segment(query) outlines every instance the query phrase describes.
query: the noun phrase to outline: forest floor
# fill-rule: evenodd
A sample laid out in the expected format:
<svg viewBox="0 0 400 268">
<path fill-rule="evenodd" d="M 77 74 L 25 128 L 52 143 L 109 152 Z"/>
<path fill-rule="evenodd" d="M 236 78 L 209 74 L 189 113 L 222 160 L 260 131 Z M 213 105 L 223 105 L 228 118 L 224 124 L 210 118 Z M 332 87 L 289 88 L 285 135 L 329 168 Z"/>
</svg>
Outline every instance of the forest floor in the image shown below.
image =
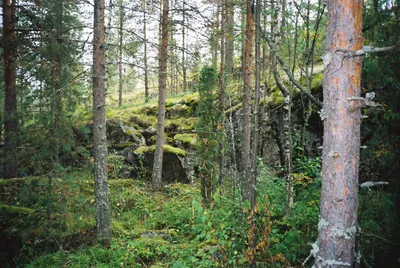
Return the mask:
<svg viewBox="0 0 400 268">
<path fill-rule="evenodd" d="M 246 221 L 249 214 L 237 198 L 238 194 L 232 191 L 214 195 L 213 205 L 207 209 L 202 206 L 198 183 L 192 185 L 176 183 L 165 185 L 161 191 L 152 191 L 149 184 L 140 180 L 118 179 L 109 181 L 112 210 L 113 239 L 109 246 L 98 245 L 95 241 L 95 213 L 92 174 L 83 170 L 70 172 L 57 178 L 35 177 L 24 179 L 0 180 L 0 224 L 4 235 L 15 248 L 8 248 L 9 253 L 15 253 L 9 267 L 19 266 L 30 267 L 213 267 L 220 266 L 243 267 L 249 260 L 246 243 L 253 227 Z M 274 205 L 268 213 L 269 198 L 259 196 L 260 209 L 258 217 L 259 230 L 264 236 L 265 248 L 259 250 L 256 255 L 265 254 L 263 261 L 285 264 L 289 263 L 288 259 L 281 254 L 282 248 L 267 236 L 288 224 L 276 222 L 272 228 L 271 216 L 282 219 L 279 215 L 283 212 L 284 207 Z M 266 173 L 262 189 L 270 189 L 267 193 L 274 202 L 284 201 L 284 185 L 271 175 Z M 318 211 L 317 205 L 318 195 L 308 204 L 316 219 Z M 294 257 L 300 249 L 305 255 L 308 250 L 302 242 L 304 247 L 296 246 L 288 250 Z M 310 241 L 305 233 L 304 241 Z M 226 187 L 231 191 L 233 187 Z M 279 239 L 285 239 L 282 235 Z"/>
</svg>

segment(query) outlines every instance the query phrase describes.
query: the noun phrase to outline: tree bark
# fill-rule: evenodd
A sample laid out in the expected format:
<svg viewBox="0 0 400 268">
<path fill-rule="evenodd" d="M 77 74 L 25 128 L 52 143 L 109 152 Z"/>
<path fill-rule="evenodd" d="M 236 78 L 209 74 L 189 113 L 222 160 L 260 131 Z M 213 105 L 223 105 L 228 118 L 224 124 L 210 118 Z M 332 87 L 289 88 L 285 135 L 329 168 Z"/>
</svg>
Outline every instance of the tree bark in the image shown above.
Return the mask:
<svg viewBox="0 0 400 268">
<path fill-rule="evenodd" d="M 123 89 L 122 72 L 122 64 L 123 36 L 124 13 L 123 2 L 123 0 L 119 0 L 119 18 L 118 39 L 118 80 L 119 92 L 118 107 L 122 106 L 122 93 Z"/>
<path fill-rule="evenodd" d="M 147 51 L 147 15 L 146 17 L 147 9 L 147 0 L 144 0 L 143 20 L 144 44 L 144 56 L 143 54 L 144 60 L 144 75 L 145 95 L 145 102 L 149 102 L 150 98 L 149 97 L 149 87 L 148 70 Z"/>
<path fill-rule="evenodd" d="M 252 184 L 256 187 L 257 167 L 257 163 L 259 143 L 259 104 L 260 98 L 261 76 L 261 49 L 260 45 L 261 15 L 261 0 L 256 0 L 255 15 L 255 40 L 256 44 L 255 49 L 255 69 L 255 83 L 254 106 L 253 120 L 254 122 L 253 140 L 252 157 Z M 254 208 L 256 201 L 256 193 L 254 189 L 251 201 L 251 207 Z"/>
<path fill-rule="evenodd" d="M 254 71 L 253 56 L 254 34 L 254 20 L 251 0 L 247 0 L 246 25 L 246 36 L 244 54 L 244 78 L 243 101 L 243 128 L 242 161 L 242 168 L 244 188 L 244 199 L 251 201 L 252 199 L 254 186 L 252 177 L 251 152 L 251 95 L 253 84 L 252 78 Z"/>
<path fill-rule="evenodd" d="M 362 17 L 363 1 L 359 0 L 350 1 L 340 0 L 329 0 L 328 5 L 328 19 L 327 28 L 326 51 L 324 58 L 325 71 L 324 88 L 324 132 L 321 205 L 318 240 L 319 248 L 315 261 L 315 267 L 353 267 L 355 255 L 355 239 L 357 226 L 359 154 L 360 146 L 360 111 L 361 103 L 357 101 L 349 101 L 348 98 L 359 97 L 361 92 L 361 79 L 362 57 L 349 57 L 345 51 L 355 51 L 362 48 Z"/>
<path fill-rule="evenodd" d="M 4 65 L 4 84 L 5 88 L 4 105 L 4 157 L 3 161 L 4 165 L 3 177 L 6 179 L 17 177 L 18 160 L 17 157 L 17 145 L 19 136 L 18 129 L 17 101 L 16 86 L 16 51 L 15 38 L 16 16 L 16 0 L 3 0 L 3 36 L 5 44 L 3 49 Z"/>
<path fill-rule="evenodd" d="M 56 30 L 56 35 L 52 41 L 54 46 L 58 49 L 54 50 L 52 55 L 54 64 L 52 67 L 52 77 L 51 81 L 52 85 L 51 100 L 51 109 L 50 144 L 50 156 L 54 163 L 58 162 L 59 147 L 58 140 L 60 134 L 60 130 L 61 126 L 60 117 L 62 110 L 62 95 L 60 90 L 62 86 L 61 87 L 62 71 L 62 57 L 61 53 L 63 40 L 62 25 L 63 27 L 63 12 L 64 14 L 63 5 L 63 0 L 61 0 L 57 3 L 56 12 L 52 19 Z M 51 176 L 49 176 L 49 180 L 51 180 Z"/>
<path fill-rule="evenodd" d="M 107 158 L 108 152 L 107 148 L 106 125 L 106 105 L 105 101 L 106 93 L 106 79 L 105 64 L 104 60 L 105 56 L 105 38 L 104 17 L 105 5 L 104 0 L 95 0 L 94 5 L 94 26 L 93 49 L 93 139 L 94 161 L 95 198 L 96 202 L 96 223 L 97 239 L 105 244 L 110 244 L 112 232 L 111 227 L 108 181 L 108 165 Z"/>
<path fill-rule="evenodd" d="M 231 80 L 234 72 L 234 33 L 234 1 L 232 0 L 226 0 L 225 3 L 225 12 L 226 16 L 225 29 L 226 27 L 225 36 L 225 62 L 226 78 L 228 82 Z"/>
<path fill-rule="evenodd" d="M 185 29 L 186 27 L 186 23 L 185 25 L 186 17 L 185 4 L 185 0 L 183 0 L 183 14 L 182 33 L 182 62 L 183 80 L 183 92 L 186 93 L 187 89 L 187 72 L 185 54 L 185 49 L 186 43 L 185 45 L 186 37 Z"/>
<path fill-rule="evenodd" d="M 225 140 L 224 138 L 225 128 L 225 76 L 226 72 L 225 67 L 225 18 L 226 5 L 225 0 L 220 0 L 221 10 L 221 45 L 220 43 L 221 53 L 220 73 L 221 79 L 221 87 L 219 99 L 220 104 L 221 122 L 221 128 L 220 133 L 221 131 L 220 148 L 219 179 L 219 183 L 221 186 L 223 182 L 224 168 L 224 148 Z"/>
<path fill-rule="evenodd" d="M 158 122 L 157 131 L 156 146 L 152 176 L 152 184 L 154 189 L 158 189 L 161 188 L 162 180 L 162 168 L 163 156 L 164 134 L 165 109 L 166 92 L 167 70 L 168 46 L 168 40 L 169 36 L 168 31 L 168 22 L 169 4 L 168 0 L 163 0 L 162 27 L 162 40 L 161 45 L 160 66 L 159 79 L 160 83 L 159 88 L 158 115 Z"/>
<path fill-rule="evenodd" d="M 291 123 L 291 93 L 284 84 L 277 69 L 277 57 L 276 53 L 272 53 L 272 71 L 277 85 L 279 89 L 284 97 L 284 102 L 282 111 L 283 113 L 283 123 L 282 121 L 283 130 L 282 137 L 284 153 L 285 169 L 286 191 L 286 212 L 289 213 L 294 201 L 293 194 L 292 161 L 292 150 Z M 279 25 L 279 14 L 278 10 L 280 5 L 278 0 L 275 7 L 275 11 L 272 24 L 273 24 L 272 32 L 274 37 L 272 51 L 276 52 L 279 45 L 280 28 Z M 273 5 L 273 1 L 271 1 L 271 5 Z"/>
</svg>

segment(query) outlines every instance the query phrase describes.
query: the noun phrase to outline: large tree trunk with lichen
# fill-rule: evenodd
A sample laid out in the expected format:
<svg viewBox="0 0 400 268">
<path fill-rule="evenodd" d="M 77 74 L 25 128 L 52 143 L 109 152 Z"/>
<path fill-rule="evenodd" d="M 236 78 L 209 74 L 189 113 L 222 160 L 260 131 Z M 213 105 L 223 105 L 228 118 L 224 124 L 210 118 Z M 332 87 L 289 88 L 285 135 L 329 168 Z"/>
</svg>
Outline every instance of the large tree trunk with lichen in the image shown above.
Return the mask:
<svg viewBox="0 0 400 268">
<path fill-rule="evenodd" d="M 18 125 L 16 87 L 16 56 L 15 37 L 16 15 L 16 0 L 3 0 L 3 33 L 4 45 L 3 49 L 4 65 L 4 85 L 5 89 L 4 104 L 4 157 L 3 161 L 4 165 L 3 176 L 5 179 L 17 177 L 17 142 L 19 134 L 18 133 Z"/>
<path fill-rule="evenodd" d="M 106 106 L 105 100 L 106 94 L 106 75 L 104 58 L 105 56 L 105 39 L 104 16 L 105 5 L 104 0 L 95 0 L 94 5 L 94 27 L 93 50 L 93 140 L 94 162 L 95 199 L 96 203 L 96 231 L 98 240 L 105 244 L 110 244 L 112 232 L 111 227 L 111 219 L 108 183 L 107 145 L 106 128 L 106 114 L 105 116 Z"/>
<path fill-rule="evenodd" d="M 355 239 L 357 226 L 359 153 L 360 145 L 360 108 L 358 101 L 348 101 L 353 97 L 359 97 L 361 92 L 360 84 L 362 61 L 361 57 L 349 57 L 347 52 L 359 50 L 362 46 L 362 15 L 363 1 L 359 0 L 349 1 L 341 0 L 337 1 L 329 0 L 328 5 L 328 16 L 326 50 L 324 58 L 325 71 L 324 92 L 324 131 L 322 181 L 321 209 L 320 214 L 318 242 L 319 246 L 315 261 L 315 267 L 353 267 L 355 256 Z"/>
<path fill-rule="evenodd" d="M 252 8 L 252 0 L 247 0 L 246 27 L 246 37 L 244 53 L 244 78 L 243 101 L 243 128 L 242 161 L 242 168 L 243 188 L 244 198 L 250 201 L 254 194 L 254 190 L 252 176 L 253 175 L 251 161 L 251 95 L 253 84 L 252 78 L 254 71 L 253 56 L 254 34 L 254 20 Z"/>
<path fill-rule="evenodd" d="M 167 71 L 168 45 L 168 22 L 169 4 L 168 0 L 163 0 L 162 27 L 162 33 L 160 62 L 159 81 L 160 81 L 159 88 L 158 115 L 158 124 L 157 129 L 156 148 L 154 158 L 154 162 L 152 176 L 152 184 L 154 189 L 158 189 L 161 188 L 162 180 L 162 168 L 163 156 L 164 134 L 165 108 L 166 94 Z"/>
</svg>

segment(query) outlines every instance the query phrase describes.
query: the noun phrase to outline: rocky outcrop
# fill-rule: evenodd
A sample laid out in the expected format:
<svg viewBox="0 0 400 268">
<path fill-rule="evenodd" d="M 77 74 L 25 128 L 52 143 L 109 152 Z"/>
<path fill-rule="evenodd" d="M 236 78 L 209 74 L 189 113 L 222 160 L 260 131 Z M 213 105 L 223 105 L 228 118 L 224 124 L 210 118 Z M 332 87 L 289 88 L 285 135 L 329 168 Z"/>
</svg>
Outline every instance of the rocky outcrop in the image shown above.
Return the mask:
<svg viewBox="0 0 400 268">
<path fill-rule="evenodd" d="M 114 150 L 123 150 L 128 147 L 135 149 L 146 144 L 146 141 L 144 137 L 140 132 L 140 131 L 133 127 L 134 126 L 125 125 L 121 122 L 116 120 L 107 120 L 107 137 L 108 145 L 109 149 Z"/>
</svg>

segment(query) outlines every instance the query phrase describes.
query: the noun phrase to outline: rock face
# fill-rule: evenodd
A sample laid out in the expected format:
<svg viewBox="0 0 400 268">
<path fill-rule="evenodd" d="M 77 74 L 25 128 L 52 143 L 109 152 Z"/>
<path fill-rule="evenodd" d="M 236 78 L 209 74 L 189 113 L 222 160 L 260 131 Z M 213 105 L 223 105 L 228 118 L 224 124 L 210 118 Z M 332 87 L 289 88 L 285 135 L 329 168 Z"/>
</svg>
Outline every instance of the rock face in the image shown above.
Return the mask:
<svg viewBox="0 0 400 268">
<path fill-rule="evenodd" d="M 127 147 L 131 147 L 135 149 L 146 144 L 146 141 L 142 134 L 138 130 L 131 126 L 124 125 L 124 124 L 116 120 L 107 120 L 107 139 L 109 148 L 115 150 L 122 150 Z"/>
<path fill-rule="evenodd" d="M 164 152 L 163 157 L 163 166 L 162 175 L 163 183 L 181 182 L 182 183 L 190 183 L 183 165 L 181 159 L 186 157 L 181 157 L 174 153 Z M 146 172 L 147 172 L 146 176 L 151 178 L 151 173 L 153 165 L 154 156 L 154 152 L 146 152 L 142 154 L 142 162 Z"/>
<path fill-rule="evenodd" d="M 154 149 L 157 119 L 157 107 L 154 103 L 139 108 L 122 120 L 116 117 L 107 121 L 107 137 L 111 163 L 109 169 L 114 172 L 110 178 L 145 178 L 150 179 L 153 166 Z M 183 97 L 181 101 L 173 100 L 167 101 L 165 136 L 167 148 L 164 148 L 162 181 L 166 183 L 173 182 L 192 183 L 195 177 L 195 171 L 198 164 L 196 149 L 196 139 L 195 126 L 198 120 L 196 110 L 200 97 L 196 94 Z M 279 96 L 275 96 L 271 93 L 268 101 L 264 102 L 260 117 L 260 136 L 259 152 L 265 164 L 278 170 L 282 161 L 282 154 L 278 146 L 281 121 Z M 241 166 L 242 116 L 242 108 L 239 95 L 230 104 L 226 111 L 225 131 L 226 129 L 225 168 L 226 176 L 233 177 Z M 312 156 L 317 147 L 321 144 L 322 129 L 317 122 L 319 118 L 314 111 L 310 119 L 311 124 L 315 129 L 307 128 L 306 151 Z M 293 137 L 298 138 L 300 129 L 303 122 L 303 112 L 300 100 L 295 98 L 293 106 L 298 108 L 293 110 Z"/>
</svg>

